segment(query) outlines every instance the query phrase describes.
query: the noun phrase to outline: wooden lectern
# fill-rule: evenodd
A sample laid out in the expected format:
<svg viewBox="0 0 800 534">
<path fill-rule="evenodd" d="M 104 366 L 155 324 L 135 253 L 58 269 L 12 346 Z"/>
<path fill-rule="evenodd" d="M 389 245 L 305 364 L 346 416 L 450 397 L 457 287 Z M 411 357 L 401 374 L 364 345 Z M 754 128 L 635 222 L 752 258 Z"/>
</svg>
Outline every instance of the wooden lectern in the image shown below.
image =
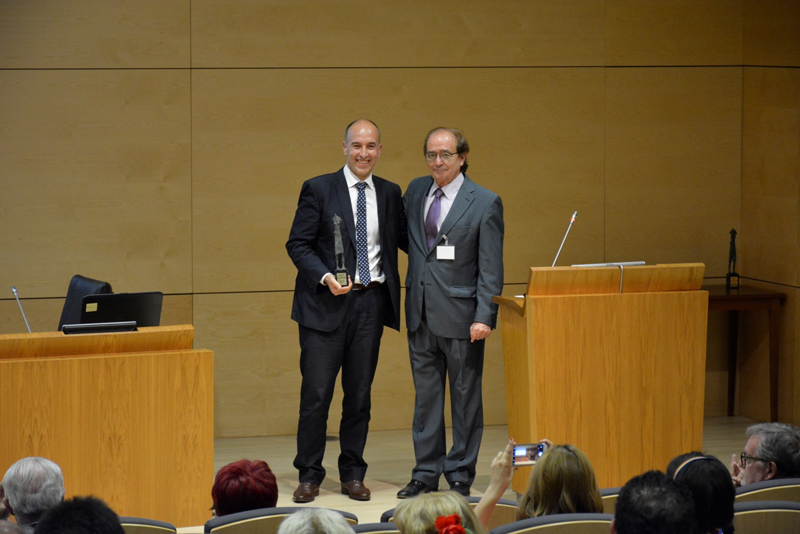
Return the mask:
<svg viewBox="0 0 800 534">
<path fill-rule="evenodd" d="M 0 335 L 0 430 L 0 477 L 13 462 L 28 456 L 43 456 L 61 465 L 68 497 L 91 494 L 104 500 L 121 516 L 135 516 L 171 522 L 177 526 L 201 525 L 210 518 L 210 491 L 213 480 L 213 352 L 206 350 L 192 350 L 194 329 L 192 325 L 142 328 L 137 332 L 65 335 L 61 332 Z"/>
<path fill-rule="evenodd" d="M 532 443 L 546 437 L 557 444 L 574 444 L 587 454 L 595 469 L 600 487 L 618 487 L 634 476 L 652 468 L 664 471 L 673 456 L 702 448 L 708 293 L 700 290 L 705 267 L 700 264 L 584 268 L 574 267 L 532 268 L 526 296 L 493 298 L 500 306 L 505 362 L 509 433 L 519 443 Z M 524 493 L 531 468 L 520 468 L 513 479 L 513 490 Z"/>
</svg>

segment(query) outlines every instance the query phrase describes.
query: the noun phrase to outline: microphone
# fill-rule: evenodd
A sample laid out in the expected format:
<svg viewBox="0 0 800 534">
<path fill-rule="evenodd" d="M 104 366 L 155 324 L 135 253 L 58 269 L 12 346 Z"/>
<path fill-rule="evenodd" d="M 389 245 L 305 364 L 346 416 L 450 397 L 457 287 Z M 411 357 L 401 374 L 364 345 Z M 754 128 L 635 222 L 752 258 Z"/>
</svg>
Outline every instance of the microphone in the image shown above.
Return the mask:
<svg viewBox="0 0 800 534">
<path fill-rule="evenodd" d="M 11 289 L 15 297 L 21 312 L 27 328 L 29 333 L 32 333 L 31 329 L 24 311 L 18 296 L 17 290 L 15 286 L 11 286 Z"/>
<path fill-rule="evenodd" d="M 575 211 L 572 216 L 567 230 L 562 241 L 551 267 L 554 267 L 569 233 L 571 228 L 577 217 L 577 211 Z"/>
</svg>

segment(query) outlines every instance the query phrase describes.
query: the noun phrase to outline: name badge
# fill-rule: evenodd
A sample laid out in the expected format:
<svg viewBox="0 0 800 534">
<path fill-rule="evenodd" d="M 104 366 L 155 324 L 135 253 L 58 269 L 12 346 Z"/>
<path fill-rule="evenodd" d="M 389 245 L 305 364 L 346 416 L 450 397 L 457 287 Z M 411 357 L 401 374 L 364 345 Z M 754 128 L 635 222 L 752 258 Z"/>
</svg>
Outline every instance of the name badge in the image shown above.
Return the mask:
<svg viewBox="0 0 800 534">
<path fill-rule="evenodd" d="M 437 260 L 447 260 L 451 261 L 455 260 L 455 247 L 448 244 L 447 236 L 443 235 L 446 244 L 437 246 Z"/>
</svg>

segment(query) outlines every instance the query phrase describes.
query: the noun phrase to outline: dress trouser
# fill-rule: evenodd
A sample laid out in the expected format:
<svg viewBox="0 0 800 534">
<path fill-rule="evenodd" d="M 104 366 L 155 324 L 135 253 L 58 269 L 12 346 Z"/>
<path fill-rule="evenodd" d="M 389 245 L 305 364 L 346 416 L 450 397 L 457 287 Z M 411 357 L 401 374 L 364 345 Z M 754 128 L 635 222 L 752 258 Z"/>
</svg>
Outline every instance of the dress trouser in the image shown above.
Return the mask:
<svg viewBox="0 0 800 534">
<path fill-rule="evenodd" d="M 416 460 L 416 465 L 412 473 L 412 478 L 434 488 L 438 487 L 440 475 L 444 474 L 448 483 L 462 482 L 472 486 L 483 431 L 482 386 L 483 357 L 485 341 L 471 343 L 469 339 L 457 339 L 440 337 L 432 334 L 424 317 L 418 329 L 408 333 L 410 358 L 416 393 L 415 408 L 412 433 Z M 448 453 L 446 449 L 444 410 L 446 375 L 450 385 L 453 443 Z"/>
<path fill-rule="evenodd" d="M 302 377 L 301 400 L 297 436 L 297 453 L 293 465 L 299 472 L 299 481 L 320 485 L 326 473 L 322 463 L 325 450 L 328 413 L 340 368 L 342 372 L 343 401 L 339 436 L 341 452 L 338 461 L 340 481 L 344 482 L 352 480 L 363 480 L 367 469 L 363 456 L 369 426 L 371 402 L 371 385 L 375 374 L 381 338 L 383 331 L 385 288 L 383 284 L 376 288 L 350 292 L 343 322 L 333 332 L 325 332 L 299 325 L 299 336 L 301 349 L 300 366 Z"/>
</svg>

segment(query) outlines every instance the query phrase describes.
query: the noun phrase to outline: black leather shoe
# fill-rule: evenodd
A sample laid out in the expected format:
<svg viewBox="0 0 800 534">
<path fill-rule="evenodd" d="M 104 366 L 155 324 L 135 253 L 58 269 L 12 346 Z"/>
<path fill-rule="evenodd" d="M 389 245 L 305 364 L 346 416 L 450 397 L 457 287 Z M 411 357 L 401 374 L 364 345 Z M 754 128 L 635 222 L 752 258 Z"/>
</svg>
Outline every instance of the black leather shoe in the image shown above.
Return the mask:
<svg viewBox="0 0 800 534">
<path fill-rule="evenodd" d="M 422 493 L 428 493 L 434 490 L 433 488 L 417 480 L 412 479 L 410 483 L 403 489 L 398 492 L 397 497 L 398 499 L 402 499 L 411 498 L 415 497 Z"/>
<path fill-rule="evenodd" d="M 450 483 L 450 491 L 453 491 L 467 498 L 470 494 L 470 486 L 466 483 L 458 481 Z"/>
</svg>

